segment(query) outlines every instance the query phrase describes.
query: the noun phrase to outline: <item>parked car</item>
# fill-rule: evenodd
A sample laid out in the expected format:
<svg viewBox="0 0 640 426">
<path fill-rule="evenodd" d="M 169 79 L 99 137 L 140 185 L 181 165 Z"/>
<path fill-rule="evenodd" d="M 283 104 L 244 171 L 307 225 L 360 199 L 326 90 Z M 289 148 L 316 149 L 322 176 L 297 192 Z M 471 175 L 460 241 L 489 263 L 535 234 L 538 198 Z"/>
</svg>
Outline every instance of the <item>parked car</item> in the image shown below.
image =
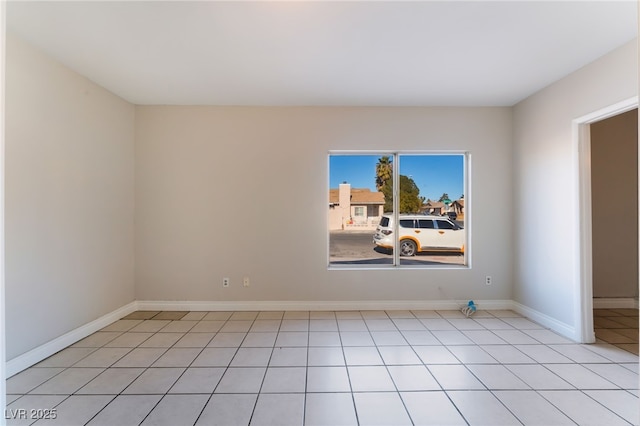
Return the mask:
<svg viewBox="0 0 640 426">
<path fill-rule="evenodd" d="M 413 215 L 399 215 L 399 244 L 401 256 L 413 256 L 417 253 L 428 251 L 440 251 L 464 253 L 465 247 L 465 234 L 464 229 L 445 216 Z M 396 239 L 393 215 L 383 215 L 373 237 L 373 243 L 380 247 L 393 250 Z"/>
<path fill-rule="evenodd" d="M 455 221 L 456 220 L 458 215 L 457 214 L 456 212 L 447 212 L 447 216 L 453 221 Z"/>
</svg>

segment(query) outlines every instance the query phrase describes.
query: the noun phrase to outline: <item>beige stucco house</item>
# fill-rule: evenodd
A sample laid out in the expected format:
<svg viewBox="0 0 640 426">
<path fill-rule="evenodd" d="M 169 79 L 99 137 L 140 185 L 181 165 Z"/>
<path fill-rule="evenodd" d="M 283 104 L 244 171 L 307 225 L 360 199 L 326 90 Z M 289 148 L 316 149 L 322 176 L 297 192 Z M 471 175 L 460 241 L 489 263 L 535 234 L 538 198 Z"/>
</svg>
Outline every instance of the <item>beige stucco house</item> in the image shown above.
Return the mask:
<svg viewBox="0 0 640 426">
<path fill-rule="evenodd" d="M 422 213 L 430 215 L 442 215 L 446 210 L 446 205 L 442 202 L 429 200 L 422 206 L 421 211 Z"/>
<path fill-rule="evenodd" d="M 362 229 L 375 229 L 383 213 L 383 209 L 385 200 L 383 192 L 374 192 L 366 188 L 351 188 L 350 183 L 344 183 L 339 185 L 339 189 L 330 189 L 329 194 L 329 230 Z"/>
<path fill-rule="evenodd" d="M 452 203 L 450 207 L 450 211 L 455 212 L 457 215 L 457 219 L 459 220 L 463 220 L 464 218 L 464 207 L 465 203 L 463 198 L 459 198 L 461 199 L 456 200 Z"/>
</svg>

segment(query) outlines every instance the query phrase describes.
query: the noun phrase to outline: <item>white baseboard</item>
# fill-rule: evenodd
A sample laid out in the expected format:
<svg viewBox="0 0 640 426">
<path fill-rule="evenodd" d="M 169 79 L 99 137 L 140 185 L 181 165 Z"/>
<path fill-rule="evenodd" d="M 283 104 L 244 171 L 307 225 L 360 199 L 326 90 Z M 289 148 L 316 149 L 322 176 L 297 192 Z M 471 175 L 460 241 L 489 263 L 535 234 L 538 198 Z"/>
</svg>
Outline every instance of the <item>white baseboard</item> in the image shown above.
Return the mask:
<svg viewBox="0 0 640 426">
<path fill-rule="evenodd" d="M 25 369 L 39 362 L 99 330 L 133 312 L 138 310 L 138 304 L 134 301 L 101 317 L 31 350 L 6 362 L 6 374 L 7 378 L 12 376 Z"/>
<path fill-rule="evenodd" d="M 138 310 L 166 310 L 179 311 L 183 310 L 194 311 L 335 311 L 360 310 L 456 310 L 466 305 L 468 301 L 461 301 L 447 300 L 443 301 L 411 300 L 394 301 L 386 300 L 384 301 L 221 301 L 217 302 L 199 301 L 138 301 Z M 481 309 L 511 309 L 513 301 L 507 300 L 477 300 L 473 302 Z"/>
<path fill-rule="evenodd" d="M 593 305 L 594 309 L 638 309 L 638 298 L 593 298 Z"/>
<path fill-rule="evenodd" d="M 567 324 L 531 308 L 514 301 L 512 301 L 512 309 L 516 312 L 536 322 L 565 337 L 574 341 L 578 342 L 582 339 L 577 333 L 577 327 Z"/>
</svg>

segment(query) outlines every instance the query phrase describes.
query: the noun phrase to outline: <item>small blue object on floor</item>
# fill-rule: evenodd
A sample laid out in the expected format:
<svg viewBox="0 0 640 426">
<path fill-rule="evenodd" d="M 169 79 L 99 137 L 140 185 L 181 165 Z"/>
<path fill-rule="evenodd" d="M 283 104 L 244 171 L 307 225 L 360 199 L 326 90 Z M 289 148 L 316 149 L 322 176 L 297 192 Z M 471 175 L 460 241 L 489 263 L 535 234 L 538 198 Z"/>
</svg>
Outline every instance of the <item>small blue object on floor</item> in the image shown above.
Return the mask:
<svg viewBox="0 0 640 426">
<path fill-rule="evenodd" d="M 462 313 L 468 318 L 474 314 L 476 312 L 477 308 L 473 300 L 470 300 L 467 305 L 462 308 Z"/>
</svg>

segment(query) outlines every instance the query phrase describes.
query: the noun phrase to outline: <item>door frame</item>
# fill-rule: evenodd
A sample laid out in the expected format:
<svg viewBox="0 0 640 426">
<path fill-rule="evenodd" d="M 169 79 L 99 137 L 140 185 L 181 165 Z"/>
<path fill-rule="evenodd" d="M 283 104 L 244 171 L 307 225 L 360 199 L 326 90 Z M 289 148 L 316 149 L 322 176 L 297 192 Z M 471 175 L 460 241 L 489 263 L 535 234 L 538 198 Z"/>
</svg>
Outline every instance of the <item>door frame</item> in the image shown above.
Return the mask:
<svg viewBox="0 0 640 426">
<path fill-rule="evenodd" d="M 591 164 L 591 139 L 590 124 L 638 108 L 639 98 L 636 96 L 574 119 L 572 123 L 572 130 L 574 142 L 574 152 L 577 165 L 577 206 L 579 214 L 577 224 L 577 235 L 575 251 L 578 255 L 577 269 L 576 273 L 577 281 L 574 302 L 575 322 L 577 326 L 576 335 L 581 343 L 595 343 L 595 338 L 593 316 L 593 258 L 592 223 Z"/>
</svg>

